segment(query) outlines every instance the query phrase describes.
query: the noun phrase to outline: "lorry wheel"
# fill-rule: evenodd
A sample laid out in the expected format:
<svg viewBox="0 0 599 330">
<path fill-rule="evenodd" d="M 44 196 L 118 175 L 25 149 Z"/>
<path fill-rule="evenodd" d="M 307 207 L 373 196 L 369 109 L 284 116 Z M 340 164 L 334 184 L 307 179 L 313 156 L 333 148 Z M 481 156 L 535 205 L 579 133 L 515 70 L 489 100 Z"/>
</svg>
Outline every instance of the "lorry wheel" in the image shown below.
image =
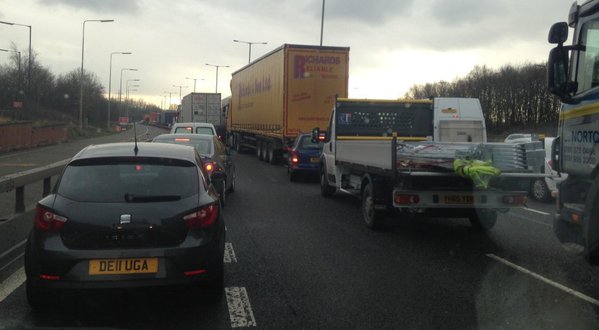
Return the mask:
<svg viewBox="0 0 599 330">
<path fill-rule="evenodd" d="M 335 187 L 329 185 L 326 176 L 325 170 L 323 168 L 320 173 L 320 181 L 321 195 L 325 197 L 330 197 L 335 193 L 336 189 Z"/>
<path fill-rule="evenodd" d="M 234 150 L 238 153 L 240 153 L 241 149 L 239 140 L 239 136 L 236 134 L 233 135 L 233 140 Z"/>
<path fill-rule="evenodd" d="M 549 201 L 551 197 L 551 193 L 543 177 L 534 181 L 531 186 L 531 195 L 535 200 L 545 202 L 545 201 Z"/>
<path fill-rule="evenodd" d="M 376 230 L 381 228 L 383 224 L 385 216 L 385 212 L 377 211 L 374 206 L 375 205 L 374 200 L 373 186 L 372 183 L 368 183 L 364 189 L 362 196 L 362 208 L 363 218 L 365 222 L 367 227 L 371 229 Z"/>
<path fill-rule="evenodd" d="M 261 154 L 260 158 L 261 160 L 267 162 L 268 144 L 265 140 L 261 145 Z"/>
<path fill-rule="evenodd" d="M 273 143 L 269 143 L 268 148 L 268 155 L 267 159 L 270 164 L 275 165 L 277 164 L 277 160 L 275 152 L 275 148 Z"/>
<path fill-rule="evenodd" d="M 497 211 L 493 210 L 483 209 L 472 209 L 468 217 L 471 224 L 474 229 L 481 231 L 487 231 L 491 229 L 495 226 L 497 219 Z"/>
<path fill-rule="evenodd" d="M 261 141 L 257 141 L 256 144 L 256 157 L 259 159 L 261 159 L 261 155 L 262 151 L 261 150 L 262 146 L 262 142 Z"/>
</svg>

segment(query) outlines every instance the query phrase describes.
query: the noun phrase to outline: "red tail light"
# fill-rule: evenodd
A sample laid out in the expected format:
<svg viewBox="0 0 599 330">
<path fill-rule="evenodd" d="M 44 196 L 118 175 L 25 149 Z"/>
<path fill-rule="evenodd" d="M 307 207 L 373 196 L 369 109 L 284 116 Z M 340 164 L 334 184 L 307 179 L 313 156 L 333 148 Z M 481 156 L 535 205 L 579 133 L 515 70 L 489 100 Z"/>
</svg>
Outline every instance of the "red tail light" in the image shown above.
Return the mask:
<svg viewBox="0 0 599 330">
<path fill-rule="evenodd" d="M 35 213 L 34 221 L 36 229 L 44 231 L 60 230 L 64 225 L 68 219 L 65 217 L 56 214 L 38 205 L 36 208 Z"/>
<path fill-rule="evenodd" d="M 418 195 L 404 194 L 398 194 L 400 195 L 395 195 L 395 199 L 394 197 L 395 204 L 402 205 L 411 204 L 415 204 L 419 203 L 419 197 Z"/>
<path fill-rule="evenodd" d="M 43 274 L 38 277 L 41 279 L 51 281 L 55 281 L 60 280 L 60 276 L 52 275 Z"/>
<path fill-rule="evenodd" d="M 215 164 L 212 162 L 205 162 L 204 165 L 204 167 L 207 173 L 210 174 L 213 172 L 215 168 Z"/>
<path fill-rule="evenodd" d="M 218 213 L 218 206 L 215 204 L 211 204 L 199 210 L 189 214 L 183 217 L 183 219 L 186 223 L 187 227 L 191 229 L 197 229 L 206 228 L 211 226 L 215 223 Z"/>
<path fill-rule="evenodd" d="M 526 204 L 527 202 L 527 196 L 523 195 L 505 195 L 507 196 L 503 196 L 503 203 L 513 205 L 517 205 Z"/>
<path fill-rule="evenodd" d="M 291 162 L 295 164 L 299 163 L 298 153 L 297 150 L 293 150 L 292 153 Z"/>
</svg>

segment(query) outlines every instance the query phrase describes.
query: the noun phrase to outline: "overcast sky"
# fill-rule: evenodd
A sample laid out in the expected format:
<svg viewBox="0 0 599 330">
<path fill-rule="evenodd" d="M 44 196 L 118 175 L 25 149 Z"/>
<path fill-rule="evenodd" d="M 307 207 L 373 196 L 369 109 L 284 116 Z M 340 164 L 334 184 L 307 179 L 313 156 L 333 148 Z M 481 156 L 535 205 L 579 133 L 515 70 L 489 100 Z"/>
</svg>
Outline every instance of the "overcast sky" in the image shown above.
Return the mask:
<svg viewBox="0 0 599 330">
<path fill-rule="evenodd" d="M 320 41 L 320 25 L 322 0 L 146 0 L 1 0 L 0 20 L 31 25 L 33 33 L 32 44 L 40 62 L 58 76 L 81 66 L 82 23 L 86 19 L 115 19 L 113 23 L 88 22 L 85 26 L 85 69 L 96 73 L 107 91 L 108 85 L 110 52 L 131 51 L 133 55 L 113 55 L 112 93 L 118 93 L 119 77 L 122 68 L 139 68 L 138 72 L 124 72 L 124 79 L 140 79 L 138 91 L 131 93 L 159 105 L 166 92 L 173 92 L 172 101 L 178 103 L 179 89 L 172 85 L 188 85 L 182 95 L 192 92 L 193 82 L 185 77 L 204 79 L 197 81 L 196 92 L 214 92 L 216 71 L 205 63 L 231 66 L 219 69 L 218 91 L 225 96 L 230 95 L 229 82 L 232 72 L 248 63 L 248 44 L 233 43 L 233 39 L 268 42 L 268 45 L 252 45 L 252 60 L 286 43 L 318 45 Z M 545 62 L 551 45 L 547 44 L 547 33 L 552 23 L 566 20 L 571 0 L 326 0 L 323 46 L 350 46 L 350 65 L 349 96 L 365 98 L 399 98 L 414 84 L 444 80 L 449 81 L 467 74 L 476 64 L 497 68 L 507 63 L 516 64 Z M 0 24 L 0 48 L 9 48 L 12 41 L 25 53 L 28 46 L 28 28 Z M 8 63 L 8 54 L 0 51 L 0 63 Z"/>
</svg>

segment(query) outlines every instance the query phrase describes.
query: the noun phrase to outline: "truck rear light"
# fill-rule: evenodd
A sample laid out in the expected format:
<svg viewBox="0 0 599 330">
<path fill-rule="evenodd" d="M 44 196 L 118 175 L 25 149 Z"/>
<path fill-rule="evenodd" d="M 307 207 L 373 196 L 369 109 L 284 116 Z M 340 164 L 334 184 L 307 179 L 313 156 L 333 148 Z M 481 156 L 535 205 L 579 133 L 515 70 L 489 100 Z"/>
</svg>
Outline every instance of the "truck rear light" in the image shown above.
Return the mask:
<svg viewBox="0 0 599 330">
<path fill-rule="evenodd" d="M 291 162 L 294 164 L 300 163 L 299 162 L 298 154 L 297 150 L 293 150 L 292 153 Z"/>
<path fill-rule="evenodd" d="M 184 220 L 188 228 L 193 229 L 199 229 L 206 228 L 212 226 L 215 222 L 218 215 L 218 206 L 215 204 L 211 204 L 200 209 L 183 217 L 183 221 Z"/>
<path fill-rule="evenodd" d="M 503 203 L 511 205 L 521 205 L 526 204 L 528 199 L 526 195 L 505 195 L 507 196 L 503 196 L 502 201 L 503 199 Z"/>
<path fill-rule="evenodd" d="M 47 231 L 60 230 L 68 220 L 67 218 L 50 211 L 43 207 L 37 204 L 35 212 L 34 221 L 36 229 Z"/>
<path fill-rule="evenodd" d="M 396 204 L 400 205 L 415 204 L 419 203 L 419 197 L 418 195 L 408 194 L 397 194 L 399 195 L 395 195 L 394 199 L 395 203 Z"/>
</svg>

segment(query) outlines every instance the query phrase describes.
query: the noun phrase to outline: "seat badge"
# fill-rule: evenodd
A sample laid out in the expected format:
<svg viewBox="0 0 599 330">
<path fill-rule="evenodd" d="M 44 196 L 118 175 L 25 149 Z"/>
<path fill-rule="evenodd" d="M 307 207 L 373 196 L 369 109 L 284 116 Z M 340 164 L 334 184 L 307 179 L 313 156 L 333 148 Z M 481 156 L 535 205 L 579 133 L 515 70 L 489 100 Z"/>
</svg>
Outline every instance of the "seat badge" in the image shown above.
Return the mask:
<svg viewBox="0 0 599 330">
<path fill-rule="evenodd" d="M 120 224 L 130 224 L 131 222 L 131 215 L 129 214 L 122 214 L 120 217 Z"/>
</svg>

